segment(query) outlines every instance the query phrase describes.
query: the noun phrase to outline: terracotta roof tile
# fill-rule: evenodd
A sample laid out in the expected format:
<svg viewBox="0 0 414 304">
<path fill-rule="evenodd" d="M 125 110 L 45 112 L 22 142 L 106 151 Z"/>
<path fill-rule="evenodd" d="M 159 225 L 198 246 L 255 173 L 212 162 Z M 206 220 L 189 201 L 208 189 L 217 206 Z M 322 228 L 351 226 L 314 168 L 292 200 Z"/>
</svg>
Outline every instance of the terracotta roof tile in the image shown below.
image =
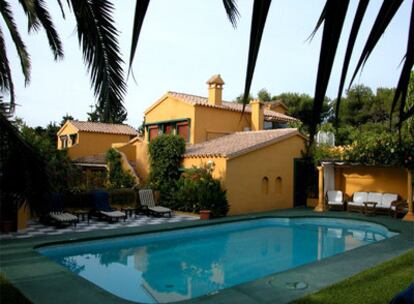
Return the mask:
<svg viewBox="0 0 414 304">
<path fill-rule="evenodd" d="M 104 133 L 110 134 L 127 135 L 133 135 L 135 136 L 139 134 L 135 129 L 128 125 L 124 124 L 118 124 L 102 123 L 83 121 L 72 120 L 69 122 L 76 127 L 79 131 L 89 132 Z"/>
<path fill-rule="evenodd" d="M 302 136 L 296 128 L 285 128 L 283 129 L 255 131 L 248 131 L 238 132 L 201 143 L 193 145 L 187 147 L 184 157 L 233 157 L 259 149 L 268 145 L 296 135 Z"/>
<path fill-rule="evenodd" d="M 222 101 L 222 105 L 213 105 L 208 103 L 208 99 L 205 97 L 181 93 L 173 92 L 169 91 L 168 94 L 173 97 L 190 104 L 222 109 L 231 111 L 242 112 L 243 106 L 242 104 L 233 102 Z M 264 115 L 266 120 L 267 120 L 285 123 L 288 122 L 299 121 L 295 118 L 264 108 Z M 247 113 L 251 113 L 251 106 L 246 104 L 245 111 Z"/>
</svg>

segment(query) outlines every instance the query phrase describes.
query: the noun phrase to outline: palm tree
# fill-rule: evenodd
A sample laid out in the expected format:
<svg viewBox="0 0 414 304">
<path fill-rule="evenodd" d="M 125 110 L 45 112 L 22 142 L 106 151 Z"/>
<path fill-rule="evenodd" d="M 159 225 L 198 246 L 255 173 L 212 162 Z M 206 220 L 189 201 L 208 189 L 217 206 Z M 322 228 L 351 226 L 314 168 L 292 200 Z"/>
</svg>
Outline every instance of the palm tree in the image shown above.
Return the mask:
<svg viewBox="0 0 414 304">
<path fill-rule="evenodd" d="M 97 107 L 101 121 L 112 122 L 114 117 L 124 116 L 126 112 L 122 103 L 126 90 L 126 85 L 118 41 L 118 32 L 114 25 L 112 14 L 114 9 L 112 3 L 107 0 L 67 0 L 67 9 L 74 14 L 77 24 L 78 39 L 86 66 L 90 74 L 91 81 L 97 101 Z M 16 211 L 16 207 L 26 198 L 32 210 L 39 211 L 44 207 L 44 196 L 50 188 L 45 162 L 40 154 L 29 144 L 23 139 L 17 130 L 7 118 L 8 114 L 13 111 L 15 104 L 15 97 L 13 80 L 4 38 L 4 29 L 0 27 L 0 91 L 10 95 L 10 102 L 6 108 L 3 103 L 0 109 L 0 187 L 1 191 L 0 204 L 0 213 L 4 215 L 6 210 Z M 44 0 L 19 0 L 19 3 L 26 15 L 29 33 L 43 29 L 47 36 L 50 48 L 56 61 L 63 58 L 62 44 Z M 25 84 L 30 83 L 30 57 L 25 44 L 17 28 L 12 10 L 8 0 L 0 0 L 0 11 L 7 29 L 12 39 L 21 63 L 21 69 L 25 79 Z M 63 16 L 65 18 L 65 9 L 62 2 L 58 0 Z"/>
</svg>

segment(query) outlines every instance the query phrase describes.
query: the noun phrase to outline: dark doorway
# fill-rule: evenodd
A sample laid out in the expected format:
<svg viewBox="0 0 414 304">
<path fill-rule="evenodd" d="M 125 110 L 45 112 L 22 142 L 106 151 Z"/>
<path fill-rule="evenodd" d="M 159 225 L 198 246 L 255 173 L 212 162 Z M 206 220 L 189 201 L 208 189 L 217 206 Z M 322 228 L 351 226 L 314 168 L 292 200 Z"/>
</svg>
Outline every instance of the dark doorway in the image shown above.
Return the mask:
<svg viewBox="0 0 414 304">
<path fill-rule="evenodd" d="M 312 197 L 313 195 L 317 195 L 317 170 L 312 162 L 304 159 L 294 159 L 294 207 L 306 207 L 306 200 L 308 196 Z"/>
</svg>

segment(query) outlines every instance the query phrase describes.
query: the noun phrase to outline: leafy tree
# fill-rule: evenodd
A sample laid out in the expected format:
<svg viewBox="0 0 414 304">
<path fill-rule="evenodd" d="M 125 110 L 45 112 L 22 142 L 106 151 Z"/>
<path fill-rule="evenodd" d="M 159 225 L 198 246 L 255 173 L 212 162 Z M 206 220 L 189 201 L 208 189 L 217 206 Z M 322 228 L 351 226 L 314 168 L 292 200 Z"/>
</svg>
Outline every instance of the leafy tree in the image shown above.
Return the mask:
<svg viewBox="0 0 414 304">
<path fill-rule="evenodd" d="M 45 129 L 41 127 L 31 128 L 24 124 L 21 129 L 21 133 L 24 139 L 32 145 L 38 152 L 41 155 L 46 159 L 46 169 L 50 176 L 51 190 L 54 191 L 64 191 L 74 186 L 80 177 L 80 171 L 70 160 L 65 150 L 58 150 L 56 143 L 56 133 L 59 128 L 56 124 L 50 123 Z"/>
<path fill-rule="evenodd" d="M 259 100 L 263 102 L 268 102 L 272 100 L 270 92 L 268 91 L 264 88 L 260 90 L 257 95 Z"/>
<path fill-rule="evenodd" d="M 74 117 L 73 116 L 68 114 L 67 112 L 66 115 L 63 116 L 61 121 L 60 123 L 60 127 L 62 127 L 66 122 L 66 121 L 70 120 L 74 120 Z"/>
<path fill-rule="evenodd" d="M 287 114 L 298 119 L 302 121 L 304 131 L 309 132 L 310 125 L 312 121 L 313 101 L 312 97 L 306 94 L 292 93 L 284 93 L 272 97 L 272 100 L 281 100 L 288 106 L 288 110 Z M 325 98 L 323 105 L 319 123 L 323 122 L 329 118 L 331 112 L 329 104 L 329 99 Z"/>
<path fill-rule="evenodd" d="M 239 94 L 241 95 L 237 96 L 235 100 L 234 101 L 234 102 L 239 103 L 243 103 L 243 98 L 244 98 L 243 94 Z M 249 103 L 251 101 L 254 99 L 254 98 L 250 93 L 247 99 Z"/>
</svg>

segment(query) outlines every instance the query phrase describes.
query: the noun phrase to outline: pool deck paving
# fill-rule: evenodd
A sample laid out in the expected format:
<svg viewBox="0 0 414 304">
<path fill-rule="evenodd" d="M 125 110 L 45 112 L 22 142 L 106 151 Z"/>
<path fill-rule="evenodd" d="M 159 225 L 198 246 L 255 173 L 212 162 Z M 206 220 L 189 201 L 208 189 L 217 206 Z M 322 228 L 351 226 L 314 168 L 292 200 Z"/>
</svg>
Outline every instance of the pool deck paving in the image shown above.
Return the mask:
<svg viewBox="0 0 414 304">
<path fill-rule="evenodd" d="M 208 221 L 190 221 L 149 225 L 106 230 L 99 230 L 17 239 L 0 239 L 0 272 L 4 273 L 7 279 L 23 293 L 32 303 L 134 303 L 118 297 L 102 289 L 85 279 L 48 259 L 37 252 L 36 248 L 46 245 L 101 239 L 119 236 L 137 235 L 150 232 L 159 232 L 250 219 L 274 217 L 326 217 L 369 221 L 382 225 L 399 234 L 391 238 L 361 247 L 302 266 L 229 288 L 221 290 L 213 294 L 181 302 L 184 303 L 286 303 L 319 290 L 395 257 L 399 256 L 410 250 L 414 249 L 414 223 L 401 221 L 387 216 L 373 216 L 369 217 L 357 213 L 339 212 L 332 212 L 316 213 L 309 209 L 289 209 L 271 212 L 250 214 L 242 216 L 234 216 Z M 307 286 L 303 289 L 292 289 L 292 285 L 298 282 L 304 282 Z"/>
</svg>

